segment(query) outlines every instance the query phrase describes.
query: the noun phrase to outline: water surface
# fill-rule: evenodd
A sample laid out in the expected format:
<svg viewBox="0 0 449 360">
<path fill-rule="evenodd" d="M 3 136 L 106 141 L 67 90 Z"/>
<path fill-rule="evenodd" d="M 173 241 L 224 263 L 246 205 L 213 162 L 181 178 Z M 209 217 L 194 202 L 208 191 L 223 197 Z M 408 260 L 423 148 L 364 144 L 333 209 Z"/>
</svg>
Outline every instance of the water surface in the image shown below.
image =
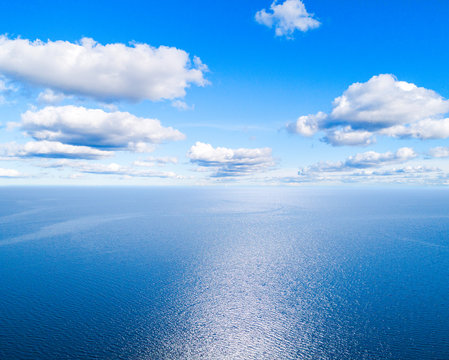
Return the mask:
<svg viewBox="0 0 449 360">
<path fill-rule="evenodd" d="M 398 189 L 194 188 L 0 188 L 0 359 L 377 359 L 449 359 L 449 191 L 442 189 Z"/>
</svg>

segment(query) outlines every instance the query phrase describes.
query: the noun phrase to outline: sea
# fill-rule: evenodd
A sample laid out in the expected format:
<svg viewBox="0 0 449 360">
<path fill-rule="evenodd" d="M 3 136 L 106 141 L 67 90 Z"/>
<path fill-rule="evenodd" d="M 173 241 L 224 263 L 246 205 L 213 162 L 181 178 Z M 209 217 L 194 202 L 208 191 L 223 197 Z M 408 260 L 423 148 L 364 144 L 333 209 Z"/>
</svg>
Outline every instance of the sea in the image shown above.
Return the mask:
<svg viewBox="0 0 449 360">
<path fill-rule="evenodd" d="M 0 359 L 213 359 L 327 359 L 331 360 L 384 359 L 449 359 L 449 188 L 378 187 L 347 187 L 0 187 Z"/>
</svg>

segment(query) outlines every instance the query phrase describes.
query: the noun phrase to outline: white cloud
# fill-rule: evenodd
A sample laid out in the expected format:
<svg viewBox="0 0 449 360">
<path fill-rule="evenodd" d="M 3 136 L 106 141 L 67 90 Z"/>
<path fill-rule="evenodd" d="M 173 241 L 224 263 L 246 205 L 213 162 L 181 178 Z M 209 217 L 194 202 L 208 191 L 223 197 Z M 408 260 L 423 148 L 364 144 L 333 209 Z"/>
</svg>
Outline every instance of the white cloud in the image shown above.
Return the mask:
<svg viewBox="0 0 449 360">
<path fill-rule="evenodd" d="M 133 163 L 134 165 L 144 167 L 152 167 L 157 165 L 176 164 L 178 163 L 178 159 L 175 157 L 149 157 L 144 160 L 138 160 Z"/>
<path fill-rule="evenodd" d="M 28 142 L 24 144 L 11 143 L 0 145 L 0 154 L 9 157 L 19 157 L 26 158 L 31 157 L 54 158 L 95 159 L 113 155 L 113 152 L 82 146 L 67 145 L 59 142 L 45 141 L 39 141 L 35 142 Z"/>
<path fill-rule="evenodd" d="M 145 151 L 152 150 L 152 144 L 185 139 L 184 135 L 177 130 L 170 127 L 163 127 L 159 120 L 137 117 L 127 112 L 106 112 L 100 109 L 88 109 L 83 107 L 69 106 L 54 107 L 49 106 L 37 111 L 26 111 L 22 116 L 20 126 L 27 134 L 37 140 L 44 140 L 61 142 L 66 144 L 111 149 L 126 149 L 134 151 Z"/>
<path fill-rule="evenodd" d="M 185 111 L 189 110 L 193 110 L 194 108 L 194 106 L 193 105 L 189 106 L 188 104 L 183 101 L 179 100 L 174 100 L 171 104 L 171 105 L 179 110 Z"/>
<path fill-rule="evenodd" d="M 323 141 L 330 144 L 334 146 L 366 146 L 371 144 L 375 142 L 375 139 L 373 139 L 373 135 L 371 132 L 362 130 L 352 130 L 350 126 L 345 126 L 347 127 L 328 130 L 325 137 L 324 136 Z"/>
<path fill-rule="evenodd" d="M 374 135 L 378 134 L 393 137 L 411 137 L 424 139 L 449 137 L 449 120 L 442 115 L 449 113 L 449 101 L 445 99 L 434 91 L 403 81 L 399 81 L 391 74 L 383 74 L 373 77 L 367 82 L 353 84 L 340 96 L 334 100 L 332 111 L 327 115 L 321 112 L 316 115 L 300 116 L 296 123 L 286 125 L 288 130 L 306 136 L 311 136 L 317 132 L 322 131 L 326 132 L 325 141 L 335 146 L 342 145 L 366 145 L 375 141 Z"/>
<path fill-rule="evenodd" d="M 346 160 L 334 163 L 326 162 L 321 162 L 308 167 L 304 168 L 299 171 L 299 175 L 303 175 L 317 173 L 342 172 L 345 171 L 354 171 L 354 169 L 358 169 L 377 168 L 386 165 L 401 163 L 404 163 L 417 157 L 417 155 L 412 148 L 404 147 L 394 152 L 379 153 L 374 151 L 369 151 L 351 156 L 349 156 Z"/>
<path fill-rule="evenodd" d="M 292 133 L 297 133 L 308 137 L 312 136 L 319 131 L 322 123 L 328 116 L 323 112 L 318 112 L 316 115 L 312 114 L 299 117 L 296 123 L 287 124 L 287 129 Z"/>
<path fill-rule="evenodd" d="M 342 95 L 334 100 L 334 106 L 330 116 L 333 121 L 338 121 L 349 124 L 355 128 L 361 127 L 366 128 L 384 128 L 400 124 L 409 124 L 426 118 L 440 115 L 449 111 L 449 102 L 432 90 L 426 89 L 404 81 L 399 81 L 390 74 L 382 74 L 371 78 L 368 82 L 352 84 Z"/>
<path fill-rule="evenodd" d="M 449 157 L 449 147 L 443 147 L 439 146 L 441 147 L 436 147 L 429 150 L 429 155 L 432 157 L 438 158 L 442 158 Z"/>
<path fill-rule="evenodd" d="M 42 104 L 57 104 L 61 102 L 65 99 L 67 98 L 67 96 L 60 92 L 56 92 L 50 89 L 45 89 L 44 91 L 40 92 L 38 96 L 37 101 Z"/>
<path fill-rule="evenodd" d="M 421 166 L 399 166 L 376 170 L 370 169 L 366 169 L 350 172 L 332 172 L 310 173 L 303 174 L 296 178 L 287 178 L 284 182 L 297 183 L 332 183 L 336 184 L 343 183 L 352 183 L 377 184 L 381 183 L 392 184 L 416 184 L 425 185 L 433 184 L 438 185 L 447 184 L 447 179 L 448 175 L 438 168 Z"/>
<path fill-rule="evenodd" d="M 406 162 L 418 156 L 413 149 L 408 147 L 404 147 L 399 149 L 394 153 L 390 152 L 382 153 L 378 153 L 373 151 L 369 151 L 349 157 L 345 162 L 346 167 L 347 166 L 360 168 L 378 166 L 381 164 L 390 163 L 399 163 Z"/>
<path fill-rule="evenodd" d="M 269 148 L 263 148 L 247 149 L 245 148 L 233 149 L 222 147 L 213 148 L 212 145 L 200 142 L 196 142 L 191 148 L 187 155 L 191 162 L 196 164 L 204 168 L 211 168 L 215 170 L 213 177 L 226 177 L 250 175 L 256 172 L 263 171 L 275 165 L 272 155 L 272 150 Z"/>
<path fill-rule="evenodd" d="M 2 92 L 8 89 L 6 84 L 4 80 L 0 78 L 0 92 Z"/>
<path fill-rule="evenodd" d="M 41 165 L 48 168 L 71 168 L 75 170 L 79 173 L 103 175 L 114 175 L 122 177 L 140 177 L 175 178 L 180 179 L 182 177 L 173 172 L 167 171 L 157 171 L 146 169 L 138 169 L 128 166 L 121 165 L 116 163 L 102 164 L 104 163 L 94 163 L 82 161 L 77 161 L 64 159 L 59 161 Z"/>
<path fill-rule="evenodd" d="M 11 85 L 5 78 L 0 75 L 0 104 L 3 104 L 8 102 L 5 96 L 5 95 L 9 95 L 17 91 L 17 88 Z"/>
<path fill-rule="evenodd" d="M 395 137 L 407 138 L 430 139 L 444 139 L 449 137 L 449 118 L 443 118 L 441 119 L 427 119 L 419 121 L 418 122 L 406 125 L 398 125 L 387 128 L 379 131 L 380 134 Z"/>
<path fill-rule="evenodd" d="M 31 41 L 19 38 L 11 39 L 3 34 L 0 38 L 0 73 L 13 78 L 68 94 L 86 96 L 105 101 L 125 99 L 137 101 L 147 99 L 155 101 L 165 99 L 173 99 L 183 97 L 188 87 L 192 84 L 203 86 L 208 83 L 203 76 L 207 68 L 196 56 L 191 62 L 188 52 L 172 47 L 162 46 L 157 48 L 144 44 L 134 43 L 129 46 L 121 43 L 102 45 L 89 38 L 83 38 L 78 44 L 65 41 Z"/>
<path fill-rule="evenodd" d="M 255 18 L 257 22 L 270 28 L 274 26 L 276 36 L 284 36 L 291 37 L 295 30 L 298 30 L 304 32 L 310 29 L 316 28 L 320 26 L 320 22 L 313 18 L 313 14 L 308 13 L 303 2 L 300 0 L 286 0 L 280 4 L 275 0 L 271 5 L 268 11 L 264 9 L 257 12 Z"/>
<path fill-rule="evenodd" d="M 3 177 L 10 178 L 21 177 L 22 175 L 16 170 L 12 169 L 8 169 L 0 168 L 0 178 Z"/>
</svg>

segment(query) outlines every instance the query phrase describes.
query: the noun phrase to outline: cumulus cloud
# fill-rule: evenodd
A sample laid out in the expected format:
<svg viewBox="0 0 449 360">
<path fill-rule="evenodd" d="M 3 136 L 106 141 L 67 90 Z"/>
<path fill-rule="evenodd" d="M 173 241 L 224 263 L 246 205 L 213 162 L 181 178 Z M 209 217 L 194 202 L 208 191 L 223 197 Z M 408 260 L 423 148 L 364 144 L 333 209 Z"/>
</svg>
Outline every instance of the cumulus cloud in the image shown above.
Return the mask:
<svg viewBox="0 0 449 360">
<path fill-rule="evenodd" d="M 79 42 L 72 43 L 67 41 L 32 41 L 20 38 L 12 39 L 3 34 L 0 38 L 0 73 L 12 78 L 68 94 L 86 96 L 103 101 L 126 99 L 136 101 L 147 99 L 154 101 L 179 98 L 184 96 L 188 87 L 192 84 L 203 86 L 207 84 L 203 74 L 208 70 L 198 57 L 191 58 L 187 52 L 173 47 L 161 46 L 156 48 L 146 44 L 134 43 L 129 46 L 121 43 L 102 45 L 89 38 L 84 38 Z"/>
<path fill-rule="evenodd" d="M 38 141 L 36 142 L 28 142 L 24 144 L 11 143 L 0 145 L 0 153 L 7 157 L 32 158 L 30 157 L 51 158 L 87 159 L 95 159 L 114 155 L 114 153 L 110 151 L 106 151 L 84 146 L 77 146 L 65 144 L 59 142 L 47 141 Z"/>
<path fill-rule="evenodd" d="M 212 168 L 215 172 L 212 177 L 228 177 L 250 175 L 254 173 L 263 171 L 270 167 L 274 166 L 275 163 L 272 157 L 272 150 L 268 148 L 245 149 L 247 148 L 232 149 L 223 147 L 214 148 L 212 145 L 200 142 L 196 142 L 190 149 L 187 155 L 191 162 L 196 164 L 203 168 Z"/>
<path fill-rule="evenodd" d="M 356 83 L 349 86 L 345 92 L 334 100 L 332 110 L 328 115 L 321 112 L 315 115 L 308 115 L 299 117 L 296 123 L 288 124 L 287 129 L 292 132 L 307 136 L 311 136 L 322 130 L 325 134 L 323 140 L 335 146 L 344 145 L 367 145 L 375 141 L 374 135 L 378 134 L 393 137 L 410 137 L 422 139 L 441 138 L 449 138 L 449 119 L 443 116 L 449 112 L 449 101 L 445 99 L 434 91 L 403 81 L 399 81 L 391 74 L 382 74 L 374 77 L 364 83 Z"/>
<path fill-rule="evenodd" d="M 303 2 L 300 0 L 285 0 L 282 4 L 275 0 L 271 5 L 268 11 L 264 9 L 257 12 L 254 19 L 260 24 L 264 25 L 271 28 L 274 26 L 276 36 L 282 36 L 291 37 L 293 33 L 297 30 L 304 32 L 310 29 L 316 28 L 320 26 L 320 22 L 313 17 L 313 14 L 308 13 Z"/>
<path fill-rule="evenodd" d="M 170 127 L 163 127 L 159 120 L 137 117 L 127 112 L 106 112 L 100 109 L 88 109 L 83 107 L 69 106 L 54 107 L 49 106 L 35 112 L 30 110 L 22 114 L 20 124 L 15 124 L 24 130 L 26 134 L 40 141 L 44 140 L 78 146 L 83 146 L 108 149 L 125 149 L 142 152 L 152 150 L 152 145 L 164 142 L 185 139 L 184 135 L 177 130 Z"/>
<path fill-rule="evenodd" d="M 328 116 L 323 112 L 319 112 L 315 114 L 300 116 L 296 122 L 297 123 L 291 123 L 287 125 L 288 131 L 292 133 L 297 133 L 308 137 L 312 136 L 319 131 L 322 123 Z"/>
<path fill-rule="evenodd" d="M 22 176 L 19 171 L 12 169 L 8 169 L 0 168 L 0 178 L 13 178 L 20 177 Z"/>
</svg>

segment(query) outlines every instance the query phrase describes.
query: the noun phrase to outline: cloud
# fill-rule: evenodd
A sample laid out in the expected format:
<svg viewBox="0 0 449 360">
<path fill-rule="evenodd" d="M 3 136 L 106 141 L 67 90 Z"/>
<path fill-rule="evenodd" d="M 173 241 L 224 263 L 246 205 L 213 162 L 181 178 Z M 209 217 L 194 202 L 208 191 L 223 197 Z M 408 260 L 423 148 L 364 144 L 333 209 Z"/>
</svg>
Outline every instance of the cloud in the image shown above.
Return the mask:
<svg viewBox="0 0 449 360">
<path fill-rule="evenodd" d="M 15 124 L 22 128 L 26 134 L 40 141 L 44 140 L 78 146 L 83 146 L 108 149 L 118 149 L 144 152 L 152 149 L 153 144 L 184 139 L 184 135 L 177 130 L 170 127 L 163 127 L 159 120 L 137 117 L 127 112 L 106 112 L 100 109 L 88 109 L 83 107 L 69 106 L 54 107 L 49 106 L 37 111 L 27 111 L 22 115 L 20 124 Z"/>
<path fill-rule="evenodd" d="M 16 170 L 12 169 L 8 169 L 0 168 L 0 178 L 12 178 L 21 177 L 22 175 Z"/>
<path fill-rule="evenodd" d="M 37 101 L 42 104 L 53 104 L 51 105 L 57 104 L 61 102 L 65 99 L 67 98 L 67 96 L 60 92 L 56 92 L 50 89 L 45 89 L 44 91 L 40 92 L 38 96 Z"/>
<path fill-rule="evenodd" d="M 323 112 L 318 112 L 317 114 L 313 115 L 314 114 L 302 116 L 301 115 L 298 119 L 296 123 L 291 123 L 287 124 L 287 130 L 292 133 L 297 133 L 307 137 L 313 136 L 317 132 L 320 130 L 320 126 L 321 122 L 325 120 L 328 116 Z"/>
<path fill-rule="evenodd" d="M 3 104 L 8 102 L 6 99 L 5 95 L 10 95 L 18 90 L 17 89 L 17 88 L 11 85 L 5 78 L 0 75 L 0 104 Z"/>
<path fill-rule="evenodd" d="M 449 157 L 449 147 L 443 147 L 439 146 L 441 147 L 436 147 L 429 150 L 429 154 L 431 157 L 438 158 L 444 158 Z"/>
<path fill-rule="evenodd" d="M 104 163 L 90 163 L 83 161 L 77 161 L 64 159 L 56 162 L 41 165 L 44 167 L 49 168 L 71 168 L 75 170 L 79 173 L 102 175 L 115 175 L 123 177 L 140 177 L 149 178 L 153 177 L 162 178 L 175 178 L 180 179 L 182 177 L 173 172 L 165 171 L 157 171 L 146 169 L 138 169 L 128 166 L 121 165 L 116 163 L 102 164 Z"/>
<path fill-rule="evenodd" d="M 375 184 L 384 183 L 391 184 L 395 183 L 402 184 L 413 184 L 430 185 L 428 184 L 440 185 L 448 183 L 448 175 L 438 168 L 418 165 L 419 166 L 406 166 L 392 167 L 385 169 L 366 169 L 349 172 L 332 172 L 308 173 L 295 178 L 292 177 L 284 179 L 284 182 L 291 183 L 354 183 Z"/>
<path fill-rule="evenodd" d="M 129 46 L 121 43 L 102 45 L 89 38 L 84 38 L 79 42 L 72 43 L 67 41 L 32 41 L 20 38 L 12 39 L 3 34 L 0 38 L 0 72 L 12 78 L 68 94 L 86 96 L 102 101 L 119 100 L 123 99 L 137 101 L 148 99 L 154 101 L 179 98 L 184 96 L 188 87 L 192 84 L 203 86 L 207 84 L 203 74 L 208 70 L 198 57 L 191 59 L 187 52 L 173 47 L 161 46 L 156 48 L 146 44 L 134 43 Z"/>
<path fill-rule="evenodd" d="M 82 146 L 67 145 L 59 142 L 47 141 L 38 141 L 36 142 L 28 142 L 24 144 L 11 143 L 0 145 L 0 153 L 4 156 L 10 157 L 29 158 L 33 157 L 50 158 L 88 159 L 96 159 L 114 155 L 113 152 Z"/>
<path fill-rule="evenodd" d="M 156 165 L 177 164 L 179 160 L 175 157 L 149 157 L 144 160 L 139 160 L 134 162 L 133 164 L 137 166 L 146 167 L 152 167 Z"/>
<path fill-rule="evenodd" d="M 194 107 L 193 105 L 189 106 L 188 104 L 183 101 L 179 100 L 174 100 L 171 104 L 173 107 L 183 111 L 192 110 L 194 109 Z"/>
<path fill-rule="evenodd" d="M 274 26 L 276 36 L 282 36 L 291 37 L 293 33 L 297 30 L 304 32 L 310 29 L 316 28 L 320 26 L 320 22 L 313 18 L 313 14 L 309 14 L 306 9 L 304 3 L 300 0 L 286 0 L 280 4 L 275 0 L 271 5 L 268 11 L 264 9 L 257 12 L 254 19 L 260 24 L 264 25 L 271 28 Z"/>
<path fill-rule="evenodd" d="M 233 149 L 222 147 L 213 148 L 212 145 L 200 142 L 196 142 L 191 148 L 187 155 L 191 162 L 196 164 L 203 168 L 212 168 L 215 172 L 212 177 L 229 177 L 250 175 L 254 173 L 263 171 L 275 165 L 275 163 L 271 155 L 272 151 L 270 148 L 266 148 L 244 149 L 246 148 Z"/>
<path fill-rule="evenodd" d="M 417 157 L 417 155 L 412 148 L 404 147 L 394 152 L 379 153 L 374 151 L 368 151 L 363 153 L 359 153 L 353 156 L 349 156 L 346 160 L 334 163 L 324 162 L 318 163 L 306 168 L 300 170 L 299 174 L 322 172 L 333 172 L 350 171 L 356 169 L 363 169 L 377 167 L 390 164 L 403 163 Z"/>
<path fill-rule="evenodd" d="M 439 115 L 449 111 L 449 102 L 432 90 L 426 89 L 404 81 L 398 81 L 394 76 L 387 74 L 372 77 L 367 83 L 356 83 L 351 85 L 342 95 L 334 100 L 334 105 L 331 115 L 332 121 L 351 125 L 355 128 L 387 128 L 395 125 L 412 123 L 430 117 Z"/>
<path fill-rule="evenodd" d="M 350 156 L 343 161 L 335 162 L 320 162 L 303 168 L 298 171 L 299 178 L 290 178 L 286 182 L 333 182 L 337 183 L 346 182 L 389 182 L 394 180 L 394 182 L 406 182 L 411 178 L 417 179 L 421 173 L 435 177 L 432 181 L 436 180 L 436 176 L 441 174 L 441 170 L 437 169 L 420 166 L 402 166 L 402 164 L 414 159 L 418 156 L 412 148 L 404 147 L 394 152 L 379 153 L 374 151 L 369 151 Z M 381 177 L 394 177 L 394 179 L 386 180 L 381 179 Z M 399 167 L 395 166 L 399 164 Z"/>
<path fill-rule="evenodd" d="M 422 139 L 441 138 L 449 138 L 449 120 L 442 115 L 449 113 L 449 101 L 445 99 L 434 91 L 403 81 L 398 80 L 391 74 L 382 74 L 374 77 L 364 83 L 354 83 L 340 96 L 334 100 L 332 111 L 328 114 L 320 112 L 315 115 L 300 116 L 296 122 L 287 125 L 288 131 L 307 136 L 312 136 L 316 133 L 321 131 L 325 133 L 323 140 L 334 146 L 347 145 L 367 145 L 375 141 L 374 135 L 381 135 L 393 137 L 410 137 Z"/>
<path fill-rule="evenodd" d="M 399 125 L 390 127 L 379 131 L 379 134 L 385 135 L 393 137 L 407 138 L 430 139 L 443 139 L 449 137 L 449 118 L 443 118 L 441 119 L 427 119 L 423 120 L 407 125 Z"/>
<path fill-rule="evenodd" d="M 329 183 L 333 184 L 350 183 L 377 184 L 383 183 L 388 184 L 409 184 L 430 185 L 428 184 L 440 185 L 448 183 L 448 174 L 438 168 L 418 165 L 419 166 L 402 165 L 385 168 L 371 168 L 348 171 L 335 171 L 307 172 L 295 177 L 287 177 L 275 179 L 279 182 L 295 184 L 296 183 Z"/>
<path fill-rule="evenodd" d="M 323 141 L 331 145 L 336 146 L 366 146 L 371 144 L 375 142 L 372 132 L 361 130 L 352 130 L 350 126 L 345 127 L 340 129 L 336 129 L 328 132 L 326 136 L 322 138 Z"/>
</svg>

